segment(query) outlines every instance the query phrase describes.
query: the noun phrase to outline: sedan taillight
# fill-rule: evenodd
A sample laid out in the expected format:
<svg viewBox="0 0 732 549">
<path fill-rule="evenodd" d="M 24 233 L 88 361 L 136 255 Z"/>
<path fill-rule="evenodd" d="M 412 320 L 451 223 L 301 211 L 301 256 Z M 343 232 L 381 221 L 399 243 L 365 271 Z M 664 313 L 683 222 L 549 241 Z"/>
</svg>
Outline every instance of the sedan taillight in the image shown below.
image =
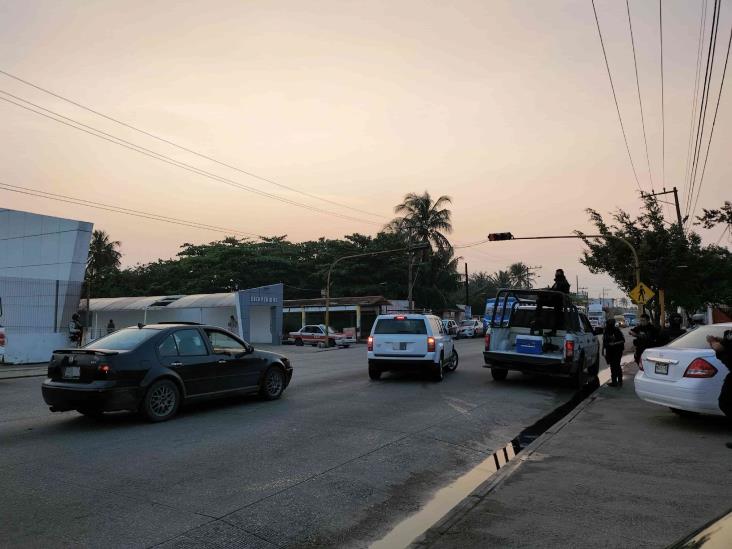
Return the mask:
<svg viewBox="0 0 732 549">
<path fill-rule="evenodd" d="M 701 358 L 693 360 L 686 370 L 683 377 L 692 378 L 710 378 L 716 375 L 717 369 L 707 361 Z"/>
</svg>

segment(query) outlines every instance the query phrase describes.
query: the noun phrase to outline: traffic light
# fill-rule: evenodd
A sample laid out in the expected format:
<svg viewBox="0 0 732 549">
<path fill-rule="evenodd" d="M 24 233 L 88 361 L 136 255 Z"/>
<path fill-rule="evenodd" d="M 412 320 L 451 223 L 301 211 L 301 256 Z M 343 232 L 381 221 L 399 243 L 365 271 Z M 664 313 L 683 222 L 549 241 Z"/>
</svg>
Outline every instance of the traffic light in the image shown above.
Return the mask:
<svg viewBox="0 0 732 549">
<path fill-rule="evenodd" d="M 511 232 L 503 232 L 501 233 L 491 233 L 487 236 L 489 241 L 494 241 L 511 240 L 514 238 Z"/>
</svg>

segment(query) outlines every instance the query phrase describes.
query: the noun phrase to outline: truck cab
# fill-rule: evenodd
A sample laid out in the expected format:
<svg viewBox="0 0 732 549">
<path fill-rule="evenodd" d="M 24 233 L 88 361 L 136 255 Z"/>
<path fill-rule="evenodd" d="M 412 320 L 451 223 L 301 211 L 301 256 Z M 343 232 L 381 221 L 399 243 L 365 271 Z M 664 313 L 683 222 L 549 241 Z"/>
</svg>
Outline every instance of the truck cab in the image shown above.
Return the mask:
<svg viewBox="0 0 732 549">
<path fill-rule="evenodd" d="M 485 367 L 491 369 L 492 377 L 499 382 L 506 379 L 509 370 L 573 378 L 576 388 L 581 388 L 586 381 L 597 376 L 599 368 L 600 345 L 596 334 L 587 317 L 574 306 L 566 294 L 549 290 L 526 290 L 507 289 L 498 291 L 490 324 L 486 333 L 484 355 Z"/>
</svg>

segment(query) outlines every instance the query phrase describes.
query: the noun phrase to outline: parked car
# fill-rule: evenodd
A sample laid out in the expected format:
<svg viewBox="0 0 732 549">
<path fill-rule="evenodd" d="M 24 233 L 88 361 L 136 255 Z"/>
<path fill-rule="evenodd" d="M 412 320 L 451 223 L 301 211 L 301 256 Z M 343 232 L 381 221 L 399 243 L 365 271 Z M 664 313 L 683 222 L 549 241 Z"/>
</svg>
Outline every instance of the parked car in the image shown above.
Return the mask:
<svg viewBox="0 0 732 549">
<path fill-rule="evenodd" d="M 314 346 L 323 346 L 327 343 L 331 346 L 338 346 L 347 347 L 351 344 L 356 342 L 356 338 L 336 331 L 331 326 L 328 330 L 328 335 L 326 338 L 326 327 L 322 324 L 317 325 L 305 325 L 299 330 L 289 333 L 289 338 L 295 345 L 300 346 L 307 344 Z"/>
<path fill-rule="evenodd" d="M 732 323 L 721 323 L 702 326 L 681 336 L 662 347 L 646 349 L 641 356 L 641 362 L 635 378 L 635 391 L 638 397 L 650 403 L 668 407 L 677 414 L 697 413 L 723 415 L 718 405 L 718 399 L 724 379 L 729 371 L 718 359 L 706 340 L 707 336 L 723 337 L 726 331 L 732 330 Z"/>
<path fill-rule="evenodd" d="M 458 338 L 467 338 L 480 337 L 484 335 L 484 330 L 482 321 L 472 319 L 474 320 L 463 320 L 460 324 L 457 335 Z"/>
<path fill-rule="evenodd" d="M 76 410 L 85 415 L 98 416 L 104 412 L 122 410 L 140 411 L 151 421 L 163 421 L 173 417 L 184 402 L 239 393 L 257 393 L 270 400 L 279 398 L 291 380 L 293 370 L 288 359 L 275 353 L 260 351 L 231 333 L 217 327 L 190 323 L 163 323 L 122 329 L 80 348 L 61 349 L 54 352 L 48 367 L 48 378 L 42 384 L 43 398 L 53 412 Z"/>
<path fill-rule="evenodd" d="M 584 386 L 585 382 L 596 377 L 599 371 L 600 345 L 596 334 L 587 317 L 578 311 L 565 294 L 548 290 L 499 290 L 497 298 L 504 308 L 508 308 L 508 297 L 516 298 L 510 313 L 501 310 L 495 318 L 509 318 L 508 325 L 493 320 L 485 337 L 485 348 L 484 355 L 485 367 L 490 368 L 493 379 L 499 381 L 505 380 L 509 370 L 573 378 L 576 388 Z M 537 319 L 537 301 L 545 303 L 541 313 L 541 319 Z M 539 325 L 547 328 L 546 334 L 537 329 L 537 320 Z M 555 305 L 560 313 L 560 319 L 556 317 Z M 555 334 L 548 330 L 552 326 L 556 328 Z"/>
<path fill-rule="evenodd" d="M 376 318 L 368 343 L 368 359 L 369 375 L 372 380 L 378 380 L 385 371 L 415 370 L 427 372 L 436 381 L 442 381 L 446 371 L 454 371 L 458 365 L 459 358 L 454 346 L 452 337 L 448 334 L 443 324 L 437 316 L 425 314 L 407 314 L 405 315 L 380 315 Z"/>
<path fill-rule="evenodd" d="M 459 327 L 456 321 L 452 319 L 443 319 L 442 322 L 443 326 L 446 330 L 449 335 L 453 336 L 457 336 Z"/>
</svg>

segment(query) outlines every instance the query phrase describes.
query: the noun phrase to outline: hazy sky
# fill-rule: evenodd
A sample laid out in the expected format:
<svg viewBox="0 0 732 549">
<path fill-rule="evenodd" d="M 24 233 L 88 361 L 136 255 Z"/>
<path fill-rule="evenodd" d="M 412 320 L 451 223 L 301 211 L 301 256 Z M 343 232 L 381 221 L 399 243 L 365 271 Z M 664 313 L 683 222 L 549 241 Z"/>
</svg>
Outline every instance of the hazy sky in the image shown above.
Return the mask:
<svg viewBox="0 0 732 549">
<path fill-rule="evenodd" d="M 376 232 L 406 192 L 424 190 L 453 197 L 454 241 L 473 242 L 494 231 L 511 231 L 517 236 L 563 234 L 589 229 L 585 207 L 609 212 L 618 207 L 637 212 L 640 202 L 616 116 L 590 0 L 566 1 L 207 1 L 0 1 L 0 68 L 107 114 L 228 163 L 295 188 L 383 216 L 369 216 L 304 197 L 192 156 L 95 116 L 1 75 L 0 89 L 131 141 L 265 192 L 365 219 L 352 221 L 283 204 L 156 161 L 0 101 L 0 181 L 264 235 L 286 234 L 293 240 Z M 684 188 L 701 0 L 663 1 L 666 135 L 665 186 Z M 0 191 L 1 206 L 91 221 L 122 242 L 125 264 L 173 256 L 182 242 L 208 242 L 222 235 Z M 625 1 L 596 1 L 636 169 L 644 191 L 651 188 L 643 141 Z M 607 277 L 591 275 L 578 263 L 581 247 L 578 241 L 494 243 L 460 251 L 472 270 L 494 271 L 518 260 L 543 267 L 539 283 L 549 284 L 554 267 L 563 267 L 574 286 L 576 274 L 593 295 L 614 287 Z M 631 5 L 654 189 L 662 188 L 661 121 L 658 2 L 633 0 Z M 698 210 L 730 200 L 732 100 L 728 84 L 722 99 Z M 713 108 L 732 19 L 732 2 L 723 0 L 716 67 L 709 109 Z M 720 228 L 702 234 L 708 243 L 720 238 Z"/>
</svg>

